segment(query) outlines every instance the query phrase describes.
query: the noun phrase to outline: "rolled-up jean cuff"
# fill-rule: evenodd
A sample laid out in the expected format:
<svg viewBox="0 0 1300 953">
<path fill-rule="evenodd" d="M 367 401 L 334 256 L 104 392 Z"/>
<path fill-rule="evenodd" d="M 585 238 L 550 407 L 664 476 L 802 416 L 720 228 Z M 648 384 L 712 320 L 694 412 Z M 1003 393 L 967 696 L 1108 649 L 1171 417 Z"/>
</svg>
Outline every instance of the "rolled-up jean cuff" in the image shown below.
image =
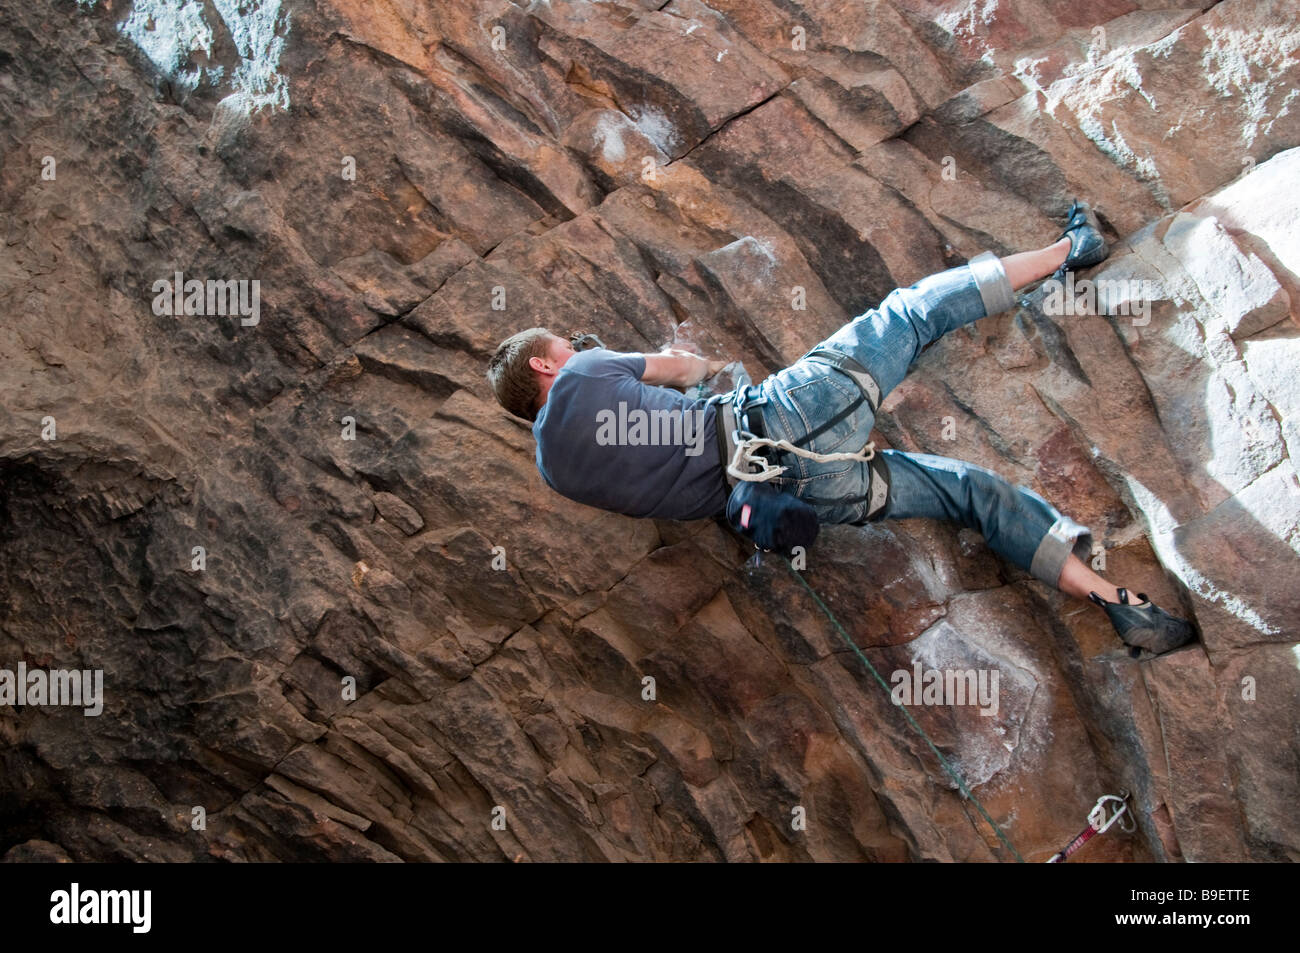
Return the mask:
<svg viewBox="0 0 1300 953">
<path fill-rule="evenodd" d="M 1016 301 L 1014 292 L 1000 259 L 993 252 L 986 251 L 970 259 L 967 263 L 978 288 L 987 316 L 991 316 L 1007 310 L 1015 305 Z"/>
<path fill-rule="evenodd" d="M 1072 554 L 1084 561 L 1091 553 L 1092 539 L 1091 530 L 1062 515 L 1049 529 L 1034 552 L 1029 570 L 1032 575 L 1055 588 L 1068 557 Z"/>
<path fill-rule="evenodd" d="M 1029 570 L 1032 575 L 1055 588 L 1070 553 L 1085 561 L 1092 550 L 1092 538 L 1090 530 L 1062 515 L 1050 528 L 1035 550 Z"/>
</svg>

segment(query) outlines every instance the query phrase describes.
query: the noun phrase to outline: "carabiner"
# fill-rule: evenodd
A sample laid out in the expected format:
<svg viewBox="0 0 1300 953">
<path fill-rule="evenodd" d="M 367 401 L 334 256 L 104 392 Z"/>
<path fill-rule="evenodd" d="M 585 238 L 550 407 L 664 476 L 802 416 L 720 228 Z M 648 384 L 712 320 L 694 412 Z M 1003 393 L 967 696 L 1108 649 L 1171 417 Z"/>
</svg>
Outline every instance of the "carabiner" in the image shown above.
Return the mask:
<svg viewBox="0 0 1300 953">
<path fill-rule="evenodd" d="M 1089 823 L 1097 833 L 1105 833 L 1115 822 L 1128 813 L 1128 806 L 1126 802 L 1127 792 L 1122 792 L 1121 796 L 1109 795 L 1104 795 L 1100 797 L 1088 816 Z M 1131 832 L 1136 828 L 1129 816 L 1127 825 L 1121 821 L 1121 829 L 1127 832 Z M 1114 812 L 1107 817 L 1107 804 L 1111 804 Z"/>
</svg>

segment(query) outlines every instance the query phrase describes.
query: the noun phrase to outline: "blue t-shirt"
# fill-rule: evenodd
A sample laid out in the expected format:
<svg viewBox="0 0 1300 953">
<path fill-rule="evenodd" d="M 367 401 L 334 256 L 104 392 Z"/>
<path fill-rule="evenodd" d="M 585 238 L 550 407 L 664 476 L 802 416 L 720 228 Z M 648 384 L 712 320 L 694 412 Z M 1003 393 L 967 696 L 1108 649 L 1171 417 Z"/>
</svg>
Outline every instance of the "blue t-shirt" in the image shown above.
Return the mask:
<svg viewBox="0 0 1300 953">
<path fill-rule="evenodd" d="M 725 511 L 727 496 L 716 440 L 716 409 L 702 398 L 692 399 L 672 389 L 643 383 L 645 357 L 597 348 L 579 352 L 567 361 L 556 376 L 532 429 L 537 442 L 536 463 L 546 484 L 571 500 L 631 516 L 687 520 L 714 516 Z"/>
</svg>

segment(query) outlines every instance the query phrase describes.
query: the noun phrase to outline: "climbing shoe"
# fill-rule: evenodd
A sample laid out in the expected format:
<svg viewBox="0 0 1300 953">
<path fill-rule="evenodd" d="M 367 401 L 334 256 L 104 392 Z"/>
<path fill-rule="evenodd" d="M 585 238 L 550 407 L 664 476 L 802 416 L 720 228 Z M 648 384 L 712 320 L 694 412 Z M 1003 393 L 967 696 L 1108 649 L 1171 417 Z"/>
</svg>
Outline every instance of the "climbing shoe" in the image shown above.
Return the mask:
<svg viewBox="0 0 1300 953">
<path fill-rule="evenodd" d="M 1140 604 L 1128 604 L 1127 589 L 1118 588 L 1120 603 L 1107 602 L 1095 592 L 1089 592 L 1090 599 L 1103 608 L 1121 640 L 1129 647 L 1132 658 L 1148 658 L 1165 653 L 1193 641 L 1197 633 L 1191 623 L 1173 616 L 1151 603 L 1145 594 L 1139 593 Z"/>
<path fill-rule="evenodd" d="M 1106 259 L 1109 255 L 1109 249 L 1101 233 L 1095 217 L 1088 205 L 1075 199 L 1070 209 L 1066 227 L 1057 240 L 1068 237 L 1071 243 L 1068 256 L 1052 277 L 1055 281 L 1062 281 L 1067 273 L 1089 267 Z"/>
</svg>

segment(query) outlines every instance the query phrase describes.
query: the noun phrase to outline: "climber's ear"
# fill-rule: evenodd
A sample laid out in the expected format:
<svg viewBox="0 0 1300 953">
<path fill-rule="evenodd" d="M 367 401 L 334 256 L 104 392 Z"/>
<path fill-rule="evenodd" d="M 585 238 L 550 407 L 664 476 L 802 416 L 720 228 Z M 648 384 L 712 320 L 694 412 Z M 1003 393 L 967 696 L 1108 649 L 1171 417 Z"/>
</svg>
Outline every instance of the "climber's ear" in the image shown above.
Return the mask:
<svg viewBox="0 0 1300 953">
<path fill-rule="evenodd" d="M 550 376 L 554 376 L 575 353 L 568 340 L 552 335 L 545 357 L 533 355 L 528 362 L 530 368 L 539 373 Z"/>
</svg>

